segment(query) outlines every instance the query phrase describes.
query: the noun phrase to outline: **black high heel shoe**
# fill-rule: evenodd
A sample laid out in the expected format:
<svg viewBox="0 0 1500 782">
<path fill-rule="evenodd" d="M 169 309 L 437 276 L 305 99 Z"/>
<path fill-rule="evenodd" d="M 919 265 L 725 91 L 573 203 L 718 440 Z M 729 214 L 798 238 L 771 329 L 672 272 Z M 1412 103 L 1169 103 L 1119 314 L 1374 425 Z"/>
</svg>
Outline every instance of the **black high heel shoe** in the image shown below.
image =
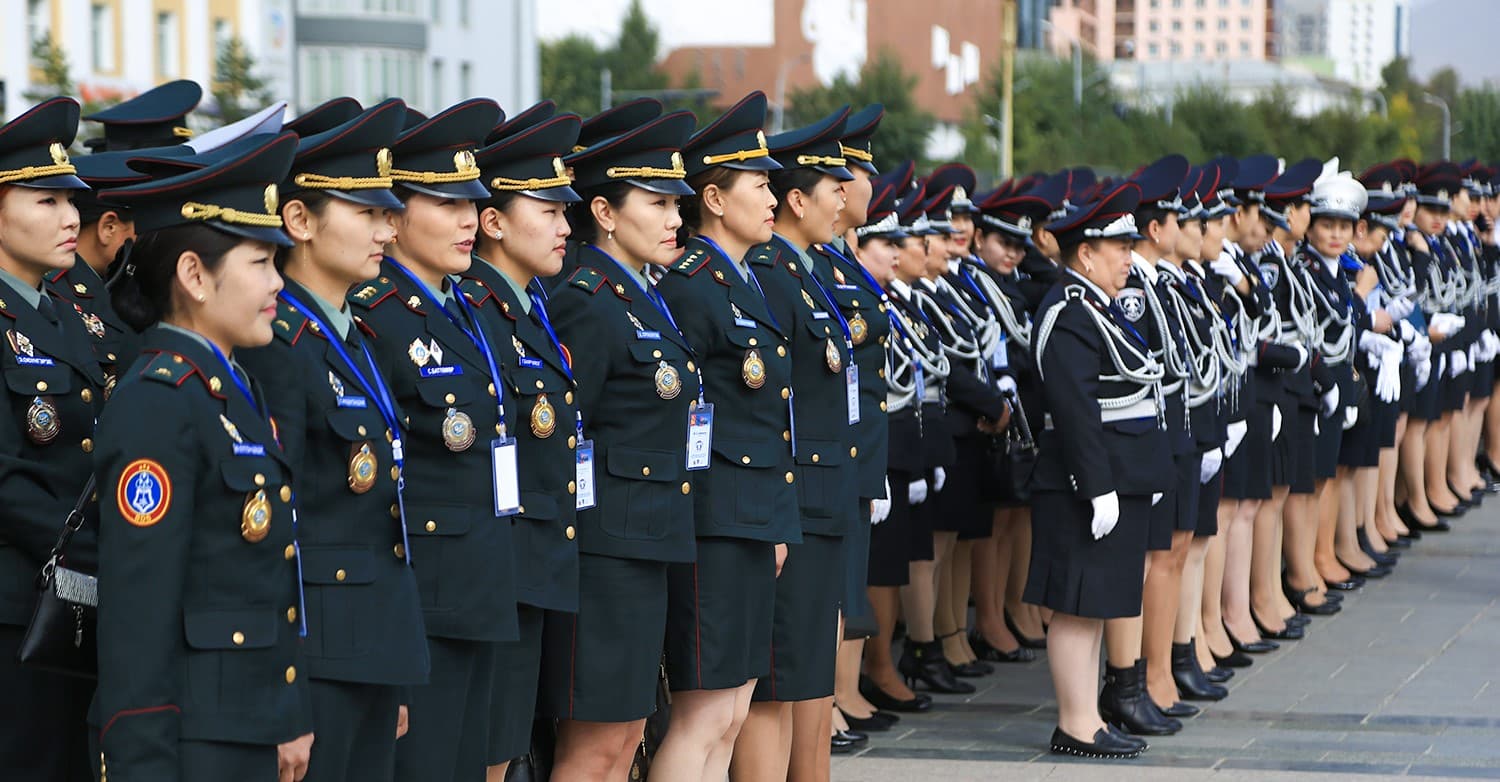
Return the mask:
<svg viewBox="0 0 1500 782">
<path fill-rule="evenodd" d="M 908 687 L 915 690 L 917 682 L 921 682 L 930 691 L 943 694 L 973 694 L 977 689 L 971 684 L 960 681 L 955 677 L 950 664 L 943 655 L 940 641 L 914 642 L 908 638 L 897 667 Z"/>
<path fill-rule="evenodd" d="M 1436 532 L 1445 532 L 1451 530 L 1451 525 L 1439 518 L 1435 524 L 1428 525 L 1419 521 L 1408 505 L 1396 505 L 1397 514 L 1409 531 L 1405 536 L 1408 540 L 1417 540 L 1421 539 L 1423 532 L 1429 531 Z"/>
<path fill-rule="evenodd" d="M 1253 654 L 1262 654 L 1279 649 L 1280 645 L 1273 641 L 1261 639 L 1248 643 L 1241 643 L 1225 624 L 1225 631 L 1236 654 L 1242 655 Z M 1257 623 L 1257 630 L 1260 624 Z"/>
<path fill-rule="evenodd" d="M 1340 561 L 1341 564 L 1358 578 L 1365 579 L 1380 579 L 1390 575 L 1393 571 L 1391 566 L 1384 564 L 1380 564 L 1377 559 L 1377 566 L 1364 570 L 1360 570 Z"/>
<path fill-rule="evenodd" d="M 1399 552 L 1389 551 L 1381 552 L 1374 548 L 1367 533 L 1361 528 L 1357 533 L 1357 540 L 1362 551 L 1379 565 L 1384 565 L 1393 568 L 1399 560 L 1400 556 Z"/>
<path fill-rule="evenodd" d="M 1320 604 L 1312 604 L 1307 601 L 1307 595 L 1316 591 L 1315 588 L 1297 591 L 1289 591 L 1287 597 L 1294 607 L 1304 614 L 1326 616 L 1338 613 L 1342 610 L 1342 606 L 1331 599 L 1329 595 L 1324 595 L 1324 601 Z"/>
<path fill-rule="evenodd" d="M 1022 633 L 1007 610 L 1003 614 L 1004 621 L 1007 628 L 1018 641 L 1023 648 L 1032 649 L 1046 649 L 1046 640 L 1044 635 L 1042 638 L 1032 638 L 1027 636 Z"/>
<path fill-rule="evenodd" d="M 1252 620 L 1263 638 L 1279 640 L 1301 640 L 1305 635 L 1305 630 L 1301 627 L 1295 627 L 1288 624 L 1282 630 L 1273 632 L 1267 628 L 1252 611 Z"/>
<path fill-rule="evenodd" d="M 882 732 L 889 731 L 894 723 L 885 717 L 895 718 L 893 714 L 882 717 L 882 712 L 876 711 L 866 718 L 858 718 L 851 715 L 840 707 L 835 705 L 850 729 L 862 732 Z"/>
<path fill-rule="evenodd" d="M 980 632 L 976 629 L 971 631 L 969 635 L 969 642 L 971 647 L 980 660 L 999 663 L 1027 663 L 1035 660 L 1035 654 L 1033 649 L 1025 647 L 1025 642 L 1015 650 L 1008 652 L 1003 651 L 990 644 L 985 640 Z"/>
<path fill-rule="evenodd" d="M 1221 700 L 1228 695 L 1228 690 L 1209 681 L 1203 671 L 1198 667 L 1194 640 L 1183 644 L 1173 643 L 1171 649 L 1171 668 L 1174 681 L 1182 698 L 1195 701 L 1216 701 Z"/>
<path fill-rule="evenodd" d="M 921 713 L 931 710 L 933 703 L 931 697 L 921 693 L 916 693 L 914 698 L 906 700 L 900 700 L 886 693 L 869 677 L 861 675 L 859 685 L 861 695 L 881 712 Z"/>
<path fill-rule="evenodd" d="M 1461 491 L 1455 488 L 1449 483 L 1448 488 L 1457 498 L 1473 507 L 1477 507 L 1481 505 L 1485 496 L 1485 491 L 1481 488 L 1468 491 Z"/>
</svg>

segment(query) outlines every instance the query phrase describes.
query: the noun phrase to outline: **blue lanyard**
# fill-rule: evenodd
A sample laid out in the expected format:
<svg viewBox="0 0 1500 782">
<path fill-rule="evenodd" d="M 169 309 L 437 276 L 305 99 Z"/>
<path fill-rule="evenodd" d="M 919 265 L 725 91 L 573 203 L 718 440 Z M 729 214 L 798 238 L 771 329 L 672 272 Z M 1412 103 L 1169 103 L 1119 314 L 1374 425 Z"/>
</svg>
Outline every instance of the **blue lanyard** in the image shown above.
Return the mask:
<svg viewBox="0 0 1500 782">
<path fill-rule="evenodd" d="M 823 297 L 826 305 L 839 324 L 846 341 L 846 346 L 852 356 L 853 350 L 852 336 L 848 324 L 836 302 L 823 285 L 812 268 L 807 268 L 806 277 L 810 279 Z M 791 248 L 790 244 L 783 239 L 783 243 Z"/>
<path fill-rule="evenodd" d="M 666 319 L 675 331 L 682 337 L 681 331 L 671 313 L 665 301 L 649 282 L 645 282 L 642 286 L 648 300 Z M 620 262 L 608 253 L 594 245 L 585 245 L 590 249 L 608 259 L 627 276 L 634 274 Z"/>
<path fill-rule="evenodd" d="M 497 408 L 502 437 L 506 426 L 506 419 L 504 405 L 504 384 L 489 343 L 484 331 L 462 292 L 455 290 L 454 295 L 456 302 L 473 327 L 472 329 L 464 325 L 459 317 L 447 309 L 440 298 L 422 281 L 400 263 L 389 256 L 387 258 L 394 267 L 401 272 L 421 291 L 423 295 L 439 308 L 444 314 L 474 345 L 484 357 L 491 381 L 495 387 Z"/>
<path fill-rule="evenodd" d="M 550 340 L 558 356 L 565 375 L 571 383 L 574 379 L 568 358 L 562 347 L 548 316 L 543 298 L 535 291 L 531 291 L 529 295 L 532 303 L 533 311 L 537 313 L 539 321 Z M 576 427 L 578 439 L 582 439 L 583 426 L 581 408 L 575 408 L 576 416 Z"/>
<path fill-rule="evenodd" d="M 211 350 L 223 366 L 234 384 L 250 405 L 260 416 L 265 417 L 265 412 L 255 398 L 252 391 L 240 374 L 221 350 L 210 340 L 204 339 Z"/>
<path fill-rule="evenodd" d="M 770 307 L 762 287 L 753 271 L 748 268 L 748 263 L 744 276 L 746 283 L 755 289 L 763 302 L 767 302 L 765 310 L 773 325 L 779 330 L 780 327 Z M 694 237 L 706 243 L 721 255 L 730 261 L 733 266 L 738 270 L 738 264 L 711 238 L 701 234 Z"/>
</svg>

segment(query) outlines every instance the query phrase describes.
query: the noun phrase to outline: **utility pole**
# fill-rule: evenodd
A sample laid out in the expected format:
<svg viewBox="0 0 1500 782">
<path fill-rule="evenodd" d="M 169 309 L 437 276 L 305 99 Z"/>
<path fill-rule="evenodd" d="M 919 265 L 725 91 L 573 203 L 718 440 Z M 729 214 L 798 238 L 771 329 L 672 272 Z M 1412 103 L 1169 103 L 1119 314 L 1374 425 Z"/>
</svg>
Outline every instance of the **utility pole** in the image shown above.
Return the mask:
<svg viewBox="0 0 1500 782">
<path fill-rule="evenodd" d="M 1451 146 L 1452 126 L 1450 109 L 1447 103 L 1440 97 L 1431 93 L 1424 93 L 1423 98 L 1425 102 L 1440 108 L 1442 115 L 1443 128 L 1442 149 L 1442 159 L 1448 161 L 1451 157 Z"/>
<path fill-rule="evenodd" d="M 602 68 L 600 74 L 601 95 L 600 98 L 601 111 L 606 110 L 612 107 L 613 90 L 612 89 L 612 71 L 608 68 Z"/>
<path fill-rule="evenodd" d="M 1017 43 L 1017 23 L 1016 0 L 1002 0 L 1002 92 L 1000 166 L 1002 176 L 1008 178 L 1014 175 L 1013 151 L 1014 147 L 1013 117 L 1015 52 Z"/>
</svg>

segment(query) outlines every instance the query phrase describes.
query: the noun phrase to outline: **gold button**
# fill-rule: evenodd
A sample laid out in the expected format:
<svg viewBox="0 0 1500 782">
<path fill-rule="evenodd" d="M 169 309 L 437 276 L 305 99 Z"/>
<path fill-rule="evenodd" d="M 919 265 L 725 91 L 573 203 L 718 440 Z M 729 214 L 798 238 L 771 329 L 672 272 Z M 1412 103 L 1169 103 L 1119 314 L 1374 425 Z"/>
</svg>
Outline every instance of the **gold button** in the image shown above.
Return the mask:
<svg viewBox="0 0 1500 782">
<path fill-rule="evenodd" d="M 367 435 L 367 430 L 365 426 L 361 425 L 357 427 L 357 434 L 362 437 Z"/>
<path fill-rule="evenodd" d="M 790 393 L 790 389 L 785 387 L 781 391 L 781 398 L 785 400 L 789 399 Z"/>
<path fill-rule="evenodd" d="M 209 385 L 211 392 L 218 393 L 222 388 L 222 383 L 219 378 L 215 376 L 210 378 Z"/>
<path fill-rule="evenodd" d="M 783 440 L 786 442 L 791 442 L 791 432 L 788 430 L 784 430 L 782 436 Z"/>
<path fill-rule="evenodd" d="M 879 402 L 879 409 L 883 412 L 887 412 L 887 402 L 883 400 Z"/>
<path fill-rule="evenodd" d="M 743 455 L 741 458 L 742 463 L 748 465 L 752 462 L 751 457 L 747 455 Z"/>
<path fill-rule="evenodd" d="M 786 357 L 786 351 L 785 346 L 777 346 L 777 355 L 780 357 Z"/>
<path fill-rule="evenodd" d="M 572 526 L 568 526 L 565 531 L 565 535 L 568 540 L 572 540 L 576 538 L 576 529 Z"/>
<path fill-rule="evenodd" d="M 785 475 L 785 479 L 786 483 L 791 484 L 794 482 L 794 474 L 791 472 L 787 472 Z"/>
<path fill-rule="evenodd" d="M 48 384 L 44 381 L 38 381 L 36 384 L 36 391 L 46 391 L 48 388 Z"/>
<path fill-rule="evenodd" d="M 820 458 L 819 454 L 815 453 L 811 456 L 811 461 L 816 464 L 820 462 Z"/>
<path fill-rule="evenodd" d="M 91 389 L 86 388 L 81 391 L 80 396 L 82 400 L 87 403 L 92 401 L 93 395 Z"/>
<path fill-rule="evenodd" d="M 569 449 L 575 449 L 577 444 L 576 436 L 569 436 L 567 442 Z"/>
<path fill-rule="evenodd" d="M 854 307 L 858 307 L 860 302 L 856 299 L 851 299 L 851 306 Z"/>
<path fill-rule="evenodd" d="M 297 673 L 295 666 L 288 666 L 285 673 L 285 679 L 288 684 L 292 684 L 296 681 Z"/>
<path fill-rule="evenodd" d="M 347 574 L 345 570 L 341 568 L 336 571 L 335 576 L 335 580 L 339 582 L 345 581 L 347 577 Z"/>
<path fill-rule="evenodd" d="M 456 395 L 449 393 L 445 395 L 444 399 L 447 404 L 454 404 L 456 400 Z"/>
<path fill-rule="evenodd" d="M 576 494 L 576 481 L 569 481 L 567 488 L 569 494 Z"/>
<path fill-rule="evenodd" d="M 572 404 L 574 400 L 573 392 L 569 391 L 564 394 L 565 395 L 564 399 L 567 404 Z"/>
<path fill-rule="evenodd" d="M 179 355 L 173 355 L 173 363 L 180 364 L 185 363 L 183 357 Z"/>
<path fill-rule="evenodd" d="M 396 558 L 401 559 L 405 559 L 405 549 L 403 545 L 398 543 L 393 546 L 393 553 Z"/>
<path fill-rule="evenodd" d="M 389 512 L 393 519 L 400 519 L 400 507 L 396 504 L 390 505 Z"/>
<path fill-rule="evenodd" d="M 291 560 L 295 558 L 296 554 L 296 548 L 294 544 L 288 544 L 284 551 L 284 558 L 287 560 Z"/>
<path fill-rule="evenodd" d="M 852 458 L 857 457 L 858 453 L 857 447 L 850 447 L 850 457 Z"/>
<path fill-rule="evenodd" d="M 695 365 L 693 361 L 687 361 L 686 367 L 689 372 L 696 372 Z"/>
<path fill-rule="evenodd" d="M 112 362 L 116 361 L 116 354 L 112 353 L 107 353 L 107 360 Z"/>
<path fill-rule="evenodd" d="M 649 476 L 651 473 L 651 469 L 647 466 L 642 466 L 641 472 L 643 476 Z"/>
<path fill-rule="evenodd" d="M 684 495 L 688 495 L 691 490 L 691 486 L 690 482 L 684 482 L 681 486 L 681 493 Z"/>
<path fill-rule="evenodd" d="M 877 377 L 882 379 L 885 378 L 885 372 L 883 366 L 877 370 Z"/>
<path fill-rule="evenodd" d="M 292 492 L 289 486 L 284 486 L 280 489 L 279 496 L 283 502 L 290 502 L 292 497 Z"/>
<path fill-rule="evenodd" d="M 390 442 L 394 442 L 394 434 L 392 430 L 388 429 L 386 432 L 386 439 Z"/>
<path fill-rule="evenodd" d="M 287 608 L 286 615 L 287 621 L 290 623 L 295 623 L 297 618 L 297 610 L 295 606 Z"/>
<path fill-rule="evenodd" d="M 497 395 L 495 386 L 493 383 L 489 383 L 487 387 L 487 391 L 490 396 L 494 397 Z"/>
<path fill-rule="evenodd" d="M 517 511 L 518 514 L 524 516 L 526 513 L 524 506 L 518 506 Z"/>
<path fill-rule="evenodd" d="M 544 389 L 545 385 L 542 380 L 536 380 L 535 383 L 535 387 L 539 390 Z"/>
<path fill-rule="evenodd" d="M 753 337 L 748 339 L 748 344 L 753 347 L 758 345 L 758 339 Z"/>
<path fill-rule="evenodd" d="M 437 526 L 435 521 L 430 520 L 425 523 L 425 530 L 429 532 L 435 532 Z"/>
<path fill-rule="evenodd" d="M 887 311 L 887 305 L 883 303 L 879 305 L 878 310 L 883 313 Z"/>
<path fill-rule="evenodd" d="M 232 643 L 237 646 L 243 645 L 245 641 L 245 635 L 239 631 L 235 631 L 232 635 Z"/>
<path fill-rule="evenodd" d="M 879 338 L 879 344 L 883 347 L 887 345 L 887 337 L 883 336 Z"/>
<path fill-rule="evenodd" d="M 653 358 L 659 359 L 663 356 L 660 350 L 654 350 L 652 354 Z"/>
<path fill-rule="evenodd" d="M 391 479 L 394 481 L 399 479 L 400 475 L 400 471 L 399 467 L 393 466 L 390 471 Z"/>
<path fill-rule="evenodd" d="M 91 453 L 94 445 L 92 440 L 90 438 L 86 438 L 81 441 L 80 446 L 83 452 L 87 453 Z"/>
</svg>

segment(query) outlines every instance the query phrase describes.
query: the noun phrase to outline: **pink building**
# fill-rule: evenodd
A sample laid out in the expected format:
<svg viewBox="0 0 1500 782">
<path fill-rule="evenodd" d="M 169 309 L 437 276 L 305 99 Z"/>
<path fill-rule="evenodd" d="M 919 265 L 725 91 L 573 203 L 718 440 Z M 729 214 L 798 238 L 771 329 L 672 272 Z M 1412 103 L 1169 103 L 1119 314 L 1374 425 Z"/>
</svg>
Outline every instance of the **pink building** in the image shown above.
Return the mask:
<svg viewBox="0 0 1500 782">
<path fill-rule="evenodd" d="M 1100 61 L 1121 60 L 1161 61 L 1174 60 L 1209 61 L 1276 59 L 1274 17 L 1269 0 L 1060 0 L 1049 16 L 1051 48 L 1061 56 L 1076 44 Z"/>
</svg>

